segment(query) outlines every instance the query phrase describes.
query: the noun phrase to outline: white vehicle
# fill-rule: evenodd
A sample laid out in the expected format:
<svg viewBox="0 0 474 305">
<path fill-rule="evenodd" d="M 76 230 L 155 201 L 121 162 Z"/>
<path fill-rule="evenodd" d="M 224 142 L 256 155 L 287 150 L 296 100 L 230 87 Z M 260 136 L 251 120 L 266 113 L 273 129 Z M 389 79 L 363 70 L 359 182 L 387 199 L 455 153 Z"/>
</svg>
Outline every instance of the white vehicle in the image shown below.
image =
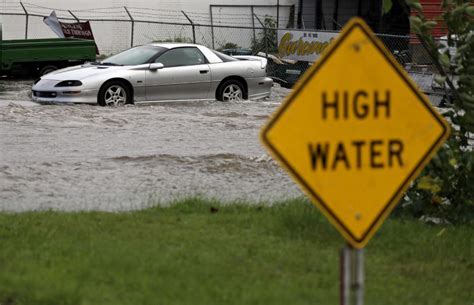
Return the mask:
<svg viewBox="0 0 474 305">
<path fill-rule="evenodd" d="M 272 79 L 266 76 L 266 69 L 267 61 L 264 57 L 246 56 L 231 57 L 203 46 L 194 44 L 158 43 L 131 48 L 102 61 L 58 70 L 45 75 L 36 81 L 32 88 L 32 97 L 35 102 L 64 103 L 97 103 L 102 106 L 117 106 L 129 103 L 152 102 L 186 100 L 203 100 L 216 99 L 222 101 L 233 101 L 251 98 L 263 98 L 269 96 L 273 83 Z"/>
<path fill-rule="evenodd" d="M 449 49 L 449 53 L 451 57 L 452 58 L 456 53 L 456 48 L 454 47 L 448 47 L 448 38 L 447 36 L 443 36 L 439 38 L 439 43 L 444 47 L 438 51 L 442 52 L 440 53 L 445 53 L 446 50 Z M 452 39 L 456 39 L 456 36 L 454 35 L 453 34 Z"/>
</svg>

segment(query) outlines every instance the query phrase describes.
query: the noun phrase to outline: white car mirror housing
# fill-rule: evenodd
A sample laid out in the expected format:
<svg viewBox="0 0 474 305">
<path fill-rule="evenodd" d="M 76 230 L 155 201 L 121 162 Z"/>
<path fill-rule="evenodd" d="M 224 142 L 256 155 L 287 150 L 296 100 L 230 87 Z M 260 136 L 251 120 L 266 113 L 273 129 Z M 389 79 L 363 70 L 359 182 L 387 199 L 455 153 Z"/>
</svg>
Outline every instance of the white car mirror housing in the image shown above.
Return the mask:
<svg viewBox="0 0 474 305">
<path fill-rule="evenodd" d="M 155 71 L 159 69 L 163 69 L 164 67 L 165 66 L 161 63 L 151 63 L 149 66 L 149 70 Z"/>
</svg>

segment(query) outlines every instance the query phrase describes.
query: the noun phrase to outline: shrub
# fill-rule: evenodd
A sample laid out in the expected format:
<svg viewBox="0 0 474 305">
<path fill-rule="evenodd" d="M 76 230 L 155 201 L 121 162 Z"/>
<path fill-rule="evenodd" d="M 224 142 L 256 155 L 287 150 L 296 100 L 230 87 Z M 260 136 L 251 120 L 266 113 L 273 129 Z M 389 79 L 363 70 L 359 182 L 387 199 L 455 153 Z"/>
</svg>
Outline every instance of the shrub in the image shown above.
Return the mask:
<svg viewBox="0 0 474 305">
<path fill-rule="evenodd" d="M 408 192 L 404 203 L 397 209 L 417 217 L 424 215 L 440 217 L 452 223 L 472 223 L 474 219 L 474 153 L 473 149 L 474 119 L 474 7 L 470 6 L 470 0 L 443 0 L 442 4 L 443 14 L 438 20 L 430 20 L 425 17 L 422 7 L 418 0 L 407 0 L 407 4 L 417 13 L 410 17 L 411 27 L 426 49 L 439 73 L 436 81 L 446 87 L 444 101 L 450 109 L 442 114 L 453 124 L 452 134 L 446 143 L 414 183 Z M 443 22 L 448 30 L 447 41 L 447 47 L 434 38 L 432 34 L 433 29 L 439 21 Z"/>
</svg>

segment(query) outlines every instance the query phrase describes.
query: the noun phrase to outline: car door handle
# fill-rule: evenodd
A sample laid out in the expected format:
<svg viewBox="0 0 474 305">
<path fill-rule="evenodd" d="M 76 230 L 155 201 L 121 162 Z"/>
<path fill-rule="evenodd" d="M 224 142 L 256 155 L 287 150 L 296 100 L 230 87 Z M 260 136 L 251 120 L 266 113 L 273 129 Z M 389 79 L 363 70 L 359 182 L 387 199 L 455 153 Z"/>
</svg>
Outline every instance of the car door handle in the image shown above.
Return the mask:
<svg viewBox="0 0 474 305">
<path fill-rule="evenodd" d="M 200 74 L 205 74 L 209 72 L 209 70 L 200 70 Z"/>
</svg>

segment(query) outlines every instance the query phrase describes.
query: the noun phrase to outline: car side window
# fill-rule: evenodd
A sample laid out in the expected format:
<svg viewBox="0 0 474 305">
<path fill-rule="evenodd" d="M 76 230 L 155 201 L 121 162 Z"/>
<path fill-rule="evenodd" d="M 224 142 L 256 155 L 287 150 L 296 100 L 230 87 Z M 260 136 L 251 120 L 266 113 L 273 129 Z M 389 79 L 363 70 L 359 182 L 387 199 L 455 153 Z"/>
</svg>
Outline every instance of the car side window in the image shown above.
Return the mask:
<svg viewBox="0 0 474 305">
<path fill-rule="evenodd" d="M 205 57 L 197 48 L 193 47 L 184 47 L 182 48 L 178 48 L 169 50 L 164 53 L 158 57 L 154 62 L 161 63 L 166 67 L 182 66 L 193 65 L 197 65 L 206 63 Z"/>
</svg>

